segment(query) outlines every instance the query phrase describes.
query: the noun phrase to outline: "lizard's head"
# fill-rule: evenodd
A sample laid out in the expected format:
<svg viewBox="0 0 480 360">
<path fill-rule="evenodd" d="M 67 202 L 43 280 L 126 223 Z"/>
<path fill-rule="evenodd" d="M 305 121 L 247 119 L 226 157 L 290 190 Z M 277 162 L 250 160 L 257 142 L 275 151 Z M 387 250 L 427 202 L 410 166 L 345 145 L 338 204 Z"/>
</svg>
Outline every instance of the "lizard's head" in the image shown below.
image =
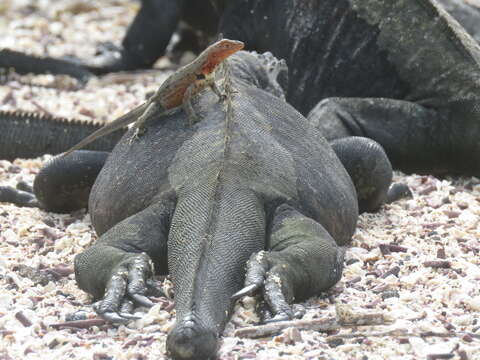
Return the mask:
<svg viewBox="0 0 480 360">
<path fill-rule="evenodd" d="M 222 39 L 209 46 L 199 57 L 205 56 L 205 60 L 203 64 L 201 72 L 206 75 L 211 74 L 220 63 L 228 57 L 244 48 L 244 43 L 240 41 L 227 39 Z"/>
</svg>

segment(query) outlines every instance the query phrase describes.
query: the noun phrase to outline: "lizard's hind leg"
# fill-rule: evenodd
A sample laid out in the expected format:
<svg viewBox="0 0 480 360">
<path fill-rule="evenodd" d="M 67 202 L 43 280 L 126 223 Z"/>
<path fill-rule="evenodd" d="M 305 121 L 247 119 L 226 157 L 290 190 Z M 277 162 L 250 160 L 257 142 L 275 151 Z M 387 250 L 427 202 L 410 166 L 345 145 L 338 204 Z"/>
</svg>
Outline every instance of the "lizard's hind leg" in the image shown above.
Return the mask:
<svg viewBox="0 0 480 360">
<path fill-rule="evenodd" d="M 129 141 L 131 143 L 145 133 L 146 127 L 145 129 L 145 124 L 148 118 L 157 111 L 159 107 L 156 101 L 154 100 L 149 100 L 149 103 L 145 110 L 138 118 L 135 122 L 132 127 L 132 129 L 134 132 L 130 138 Z"/>
</svg>

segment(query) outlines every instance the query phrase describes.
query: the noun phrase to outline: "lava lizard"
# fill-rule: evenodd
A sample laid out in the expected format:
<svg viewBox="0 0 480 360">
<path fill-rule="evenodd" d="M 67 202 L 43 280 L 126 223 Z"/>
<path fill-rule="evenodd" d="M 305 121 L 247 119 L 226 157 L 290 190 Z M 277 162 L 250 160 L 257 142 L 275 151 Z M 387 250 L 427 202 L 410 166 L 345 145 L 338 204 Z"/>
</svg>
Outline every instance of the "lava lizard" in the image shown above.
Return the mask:
<svg viewBox="0 0 480 360">
<path fill-rule="evenodd" d="M 135 121 L 134 127 L 136 130 L 132 138 L 135 138 L 142 130 L 145 122 L 152 113 L 158 113 L 156 108 L 158 108 L 162 114 L 181 105 L 183 105 L 191 120 L 195 115 L 190 100 L 190 98 L 208 86 L 222 99 L 223 96 L 217 87 L 214 81 L 216 67 L 225 59 L 244 47 L 244 43 L 240 41 L 225 39 L 221 39 L 208 47 L 195 59 L 190 63 L 180 68 L 167 78 L 155 93 L 144 103 L 96 131 L 65 152 L 62 156 L 65 156 L 76 150 L 80 149 L 98 138 L 106 135 Z"/>
</svg>

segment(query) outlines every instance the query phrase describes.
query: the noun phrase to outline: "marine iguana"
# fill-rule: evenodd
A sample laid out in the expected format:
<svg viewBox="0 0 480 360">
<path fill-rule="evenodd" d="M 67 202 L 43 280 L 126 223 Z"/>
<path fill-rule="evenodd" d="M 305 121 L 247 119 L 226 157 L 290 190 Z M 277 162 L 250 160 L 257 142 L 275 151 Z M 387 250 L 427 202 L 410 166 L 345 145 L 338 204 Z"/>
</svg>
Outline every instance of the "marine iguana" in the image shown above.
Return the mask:
<svg viewBox="0 0 480 360">
<path fill-rule="evenodd" d="M 63 155 L 65 156 L 76 150 L 80 149 L 98 138 L 124 127 L 135 121 L 134 127 L 135 131 L 131 139 L 137 138 L 139 134 L 144 132 L 144 123 L 150 118 L 159 114 L 166 114 L 168 110 L 177 108 L 182 105 L 189 114 L 191 121 L 195 114 L 191 104 L 191 98 L 206 87 L 210 87 L 219 98 L 223 98 L 215 83 L 215 71 L 222 61 L 234 53 L 242 49 L 244 45 L 242 42 L 228 39 L 221 39 L 208 47 L 195 59 L 190 63 L 177 70 L 165 80 L 157 90 L 146 102 L 130 111 L 119 118 L 109 123 L 102 128 L 93 133 L 71 148 Z"/>
<path fill-rule="evenodd" d="M 226 6 L 232 1 L 226 0 L 210 0 L 180 1 L 172 2 L 168 0 L 143 0 L 140 10 L 136 15 L 132 23 L 128 28 L 120 49 L 105 54 L 85 63 L 91 63 L 87 67 L 90 71 L 99 74 L 115 71 L 128 70 L 151 67 L 158 58 L 163 55 L 174 31 L 179 31 L 178 23 L 184 22 L 189 24 L 193 28 L 201 31 L 208 36 L 212 36 Z M 439 1 L 465 28 L 476 40 L 480 42 L 480 10 L 462 1 L 446 0 Z M 190 41 L 188 45 L 190 50 L 197 47 Z M 153 37 L 152 34 L 161 34 L 161 38 Z"/>
<path fill-rule="evenodd" d="M 79 286 L 97 299 L 95 310 L 107 319 L 120 322 L 131 317 L 127 312 L 132 300 L 148 306 L 152 273 L 170 273 L 174 284 L 177 322 L 168 335 L 167 350 L 174 359 L 207 359 L 214 356 L 219 338 L 233 308 L 232 295 L 251 291 L 261 289 L 275 320 L 292 317 L 289 303 L 313 296 L 335 284 L 341 276 L 344 250 L 350 241 L 355 227 L 359 210 L 374 210 L 391 198 L 392 167 L 381 147 L 371 139 L 353 138 L 337 140 L 331 147 L 316 128 L 285 101 L 276 77 L 285 70 L 284 64 L 268 54 L 260 55 L 240 51 L 229 59 L 230 69 L 224 79 L 225 102 L 218 102 L 211 92 L 200 92 L 195 107 L 202 115 L 202 120 L 188 127 L 188 116 L 183 110 L 165 116 L 161 122 L 152 118 L 148 133 L 130 145 L 128 132 L 114 149 L 102 167 L 90 151 L 77 151 L 67 158 L 57 157 L 38 174 L 34 186 L 38 201 L 47 210 L 51 208 L 48 197 L 57 198 L 59 173 L 66 177 L 63 189 L 73 189 L 77 206 L 87 199 L 88 189 L 95 179 L 88 201 L 92 224 L 100 237 L 94 245 L 75 258 L 75 274 Z M 98 175 L 91 172 L 89 179 L 71 176 L 63 169 L 73 161 L 85 165 L 95 158 Z M 65 206 L 72 210 L 65 190 Z"/>
<path fill-rule="evenodd" d="M 480 48 L 470 36 L 435 2 L 428 0 L 404 0 L 390 1 L 368 0 L 280 0 L 275 2 L 256 0 L 244 1 L 225 1 L 226 6 L 221 17 L 219 29 L 226 37 L 239 39 L 245 42 L 247 48 L 271 52 L 277 57 L 286 59 L 290 70 L 286 100 L 317 124 L 323 134 L 330 140 L 352 135 L 365 136 L 374 139 L 384 147 L 394 167 L 403 171 L 442 175 L 448 173 L 480 176 Z"/>
</svg>

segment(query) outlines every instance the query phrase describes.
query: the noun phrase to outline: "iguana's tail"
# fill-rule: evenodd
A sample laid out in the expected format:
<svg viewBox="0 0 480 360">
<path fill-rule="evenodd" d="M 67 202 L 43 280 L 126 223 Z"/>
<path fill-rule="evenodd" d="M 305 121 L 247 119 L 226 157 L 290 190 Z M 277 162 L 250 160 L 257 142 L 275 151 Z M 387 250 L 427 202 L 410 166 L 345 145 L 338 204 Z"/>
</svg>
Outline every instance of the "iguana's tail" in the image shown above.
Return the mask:
<svg viewBox="0 0 480 360">
<path fill-rule="evenodd" d="M 0 69 L 12 70 L 19 74 L 26 74 L 30 73 L 39 74 L 43 74 L 47 73 L 52 74 L 61 74 L 68 75 L 82 82 L 86 82 L 93 74 L 84 67 L 69 61 L 47 57 L 38 57 L 20 52 L 7 49 L 0 50 Z"/>
<path fill-rule="evenodd" d="M 0 111 L 0 132 L 2 135 L 0 143 L 0 159 L 11 160 L 18 158 L 32 158 L 40 156 L 44 154 L 58 154 L 66 150 L 83 139 L 89 134 L 104 127 L 101 123 L 77 120 L 72 120 L 33 113 L 16 111 L 14 112 L 4 111 Z M 120 129 L 88 146 L 88 150 L 110 151 L 125 133 L 125 129 Z"/>
</svg>

